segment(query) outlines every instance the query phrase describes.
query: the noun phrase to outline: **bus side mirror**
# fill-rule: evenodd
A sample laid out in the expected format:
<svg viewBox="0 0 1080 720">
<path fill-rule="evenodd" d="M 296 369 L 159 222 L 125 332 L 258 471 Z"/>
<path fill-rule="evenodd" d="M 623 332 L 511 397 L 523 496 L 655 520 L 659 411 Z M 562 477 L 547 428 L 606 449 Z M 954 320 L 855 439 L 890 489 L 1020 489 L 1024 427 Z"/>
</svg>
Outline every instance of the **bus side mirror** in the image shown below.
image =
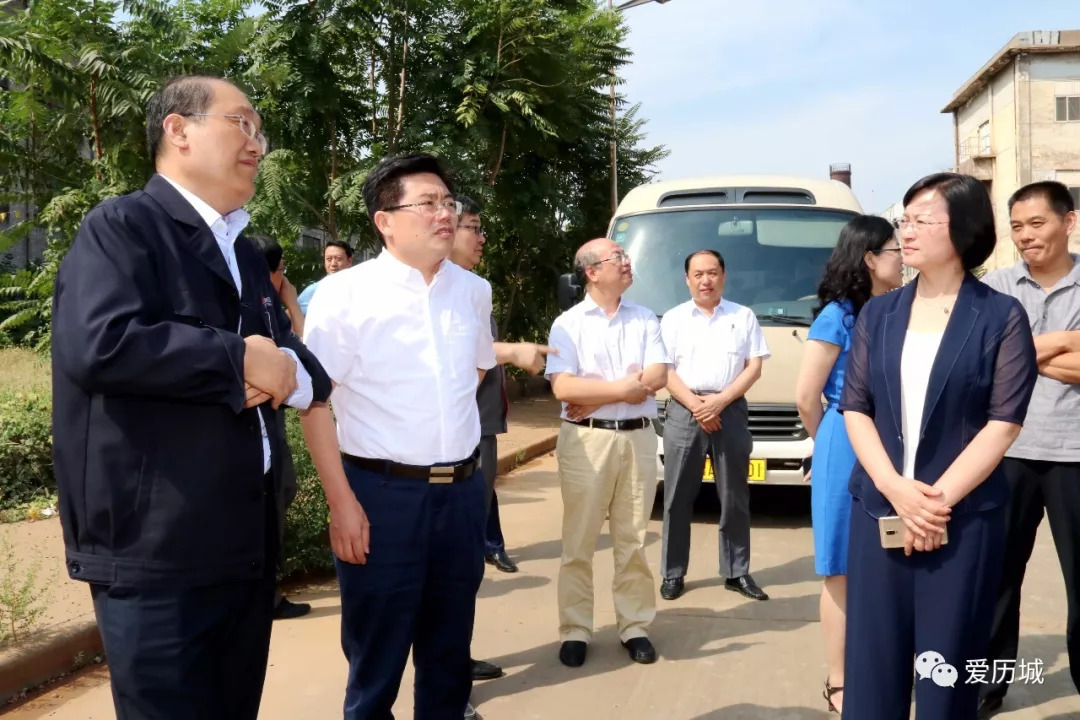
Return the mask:
<svg viewBox="0 0 1080 720">
<path fill-rule="evenodd" d="M 561 274 L 558 281 L 557 296 L 560 310 L 565 311 L 571 308 L 578 302 L 582 288 L 577 283 L 577 279 L 575 274 Z"/>
</svg>

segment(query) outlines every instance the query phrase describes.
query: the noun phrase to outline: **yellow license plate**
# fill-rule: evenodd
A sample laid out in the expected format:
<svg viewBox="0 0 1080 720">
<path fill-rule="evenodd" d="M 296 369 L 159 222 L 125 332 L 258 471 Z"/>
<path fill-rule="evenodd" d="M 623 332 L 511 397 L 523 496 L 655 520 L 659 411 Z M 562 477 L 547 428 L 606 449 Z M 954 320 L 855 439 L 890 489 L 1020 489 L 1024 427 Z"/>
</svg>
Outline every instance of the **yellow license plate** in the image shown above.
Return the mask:
<svg viewBox="0 0 1080 720">
<path fill-rule="evenodd" d="M 748 472 L 748 481 L 753 482 L 764 482 L 766 478 L 766 464 L 765 460 L 753 459 L 750 462 Z M 706 456 L 705 466 L 703 476 L 704 480 L 714 480 L 714 472 L 710 458 Z"/>
</svg>

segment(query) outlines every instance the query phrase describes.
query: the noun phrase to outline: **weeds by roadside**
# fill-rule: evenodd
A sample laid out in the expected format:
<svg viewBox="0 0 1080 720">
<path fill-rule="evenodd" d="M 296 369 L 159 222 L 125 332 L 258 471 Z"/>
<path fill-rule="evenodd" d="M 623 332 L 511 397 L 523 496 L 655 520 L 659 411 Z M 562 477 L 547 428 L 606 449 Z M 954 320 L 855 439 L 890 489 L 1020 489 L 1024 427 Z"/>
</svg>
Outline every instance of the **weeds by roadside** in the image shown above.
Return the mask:
<svg viewBox="0 0 1080 720">
<path fill-rule="evenodd" d="M 56 494 L 50 492 L 30 501 L 5 510 L 0 510 L 0 524 L 18 522 L 26 520 L 36 521 L 55 517 L 58 511 L 58 498 Z"/>
<path fill-rule="evenodd" d="M 44 598 L 52 579 L 42 575 L 40 558 L 22 559 L 17 557 L 14 545 L 6 539 L 0 539 L 0 648 L 16 643 L 31 631 L 45 609 Z"/>
<path fill-rule="evenodd" d="M 12 392 L 33 390 L 49 392 L 50 388 L 50 365 L 48 356 L 21 348 L 0 348 L 0 366 L 4 369 L 0 379 L 0 392 Z"/>
</svg>

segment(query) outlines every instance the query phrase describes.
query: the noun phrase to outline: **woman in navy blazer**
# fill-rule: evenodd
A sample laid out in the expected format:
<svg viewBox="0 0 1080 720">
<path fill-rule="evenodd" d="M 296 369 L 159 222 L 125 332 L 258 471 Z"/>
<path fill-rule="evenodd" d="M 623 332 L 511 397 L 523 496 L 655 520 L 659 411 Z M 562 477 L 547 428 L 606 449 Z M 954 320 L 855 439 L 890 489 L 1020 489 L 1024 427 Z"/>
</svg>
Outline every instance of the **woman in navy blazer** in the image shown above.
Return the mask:
<svg viewBox="0 0 1080 720">
<path fill-rule="evenodd" d="M 985 657 L 1004 547 L 1007 485 L 998 465 L 1021 429 L 1037 374 L 1035 349 L 1026 314 L 1017 300 L 990 289 L 970 273 L 990 256 L 996 240 L 991 202 L 982 183 L 968 176 L 942 172 L 920 180 L 904 195 L 905 217 L 899 222 L 905 262 L 920 271 L 917 279 L 904 288 L 870 300 L 860 314 L 854 330 L 840 409 L 859 462 L 852 473 L 844 717 L 859 720 L 907 720 L 914 676 L 917 720 L 977 718 L 978 685 L 967 682 L 972 664 Z M 905 547 L 883 549 L 878 519 L 898 515 Z"/>
</svg>

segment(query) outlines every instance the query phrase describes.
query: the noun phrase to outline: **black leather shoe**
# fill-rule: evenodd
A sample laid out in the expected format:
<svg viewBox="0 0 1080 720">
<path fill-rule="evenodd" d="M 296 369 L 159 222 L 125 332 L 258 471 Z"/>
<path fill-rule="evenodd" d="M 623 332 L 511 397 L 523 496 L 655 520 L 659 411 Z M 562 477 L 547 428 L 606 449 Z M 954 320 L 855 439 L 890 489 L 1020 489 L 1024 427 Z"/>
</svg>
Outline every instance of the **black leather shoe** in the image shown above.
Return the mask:
<svg viewBox="0 0 1080 720">
<path fill-rule="evenodd" d="M 514 573 L 518 572 L 518 567 L 507 554 L 504 549 L 485 556 L 485 561 L 489 564 L 493 565 L 499 570 L 506 573 Z"/>
<path fill-rule="evenodd" d="M 736 578 L 726 579 L 724 585 L 726 589 L 739 593 L 753 600 L 769 600 L 768 595 L 757 585 L 749 574 Z"/>
<path fill-rule="evenodd" d="M 660 588 L 660 594 L 663 599 L 668 600 L 673 600 L 678 598 L 684 591 L 684 577 L 664 579 Z"/>
<path fill-rule="evenodd" d="M 982 697 L 979 702 L 977 716 L 979 720 L 985 720 L 991 717 L 1001 709 L 1003 702 L 1001 698 L 993 697 Z"/>
<path fill-rule="evenodd" d="M 471 660 L 472 672 L 472 676 L 473 680 L 487 680 L 499 678 L 504 675 L 502 668 L 492 663 L 483 661 Z"/>
<path fill-rule="evenodd" d="M 283 596 L 281 600 L 274 609 L 273 619 L 277 620 L 282 619 L 293 619 L 301 617 L 307 614 L 311 609 L 311 605 L 307 603 L 293 603 Z"/>
<path fill-rule="evenodd" d="M 559 660 L 563 665 L 574 668 L 582 666 L 585 662 L 587 651 L 587 643 L 580 641 L 564 641 L 561 645 L 559 653 Z"/>
<path fill-rule="evenodd" d="M 628 651 L 630 657 L 635 663 L 646 664 L 650 664 L 656 662 L 657 656 L 655 649 L 647 637 L 637 637 L 621 643 Z"/>
</svg>

